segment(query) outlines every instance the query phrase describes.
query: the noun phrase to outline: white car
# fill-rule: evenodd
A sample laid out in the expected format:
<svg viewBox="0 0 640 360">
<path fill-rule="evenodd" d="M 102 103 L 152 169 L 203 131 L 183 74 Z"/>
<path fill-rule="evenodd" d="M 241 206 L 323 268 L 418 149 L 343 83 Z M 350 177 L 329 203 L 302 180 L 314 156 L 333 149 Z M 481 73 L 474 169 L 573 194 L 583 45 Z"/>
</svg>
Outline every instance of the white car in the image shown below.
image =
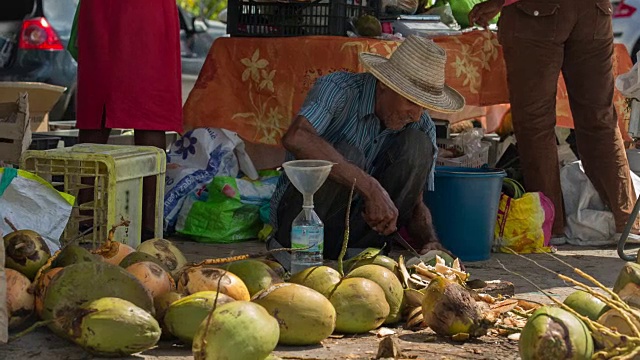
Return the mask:
<svg viewBox="0 0 640 360">
<path fill-rule="evenodd" d="M 640 49 L 640 0 L 612 0 L 612 4 L 614 8 L 613 19 L 613 29 L 615 42 L 620 43 L 625 45 L 635 63 L 636 59 L 636 55 Z"/>
</svg>

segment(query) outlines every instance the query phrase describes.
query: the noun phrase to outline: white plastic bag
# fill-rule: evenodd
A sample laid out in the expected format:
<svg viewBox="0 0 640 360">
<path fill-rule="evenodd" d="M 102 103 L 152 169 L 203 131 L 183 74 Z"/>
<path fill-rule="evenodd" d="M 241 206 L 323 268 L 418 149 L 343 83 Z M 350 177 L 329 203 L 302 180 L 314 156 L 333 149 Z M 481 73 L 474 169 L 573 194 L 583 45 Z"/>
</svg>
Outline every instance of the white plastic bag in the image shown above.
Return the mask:
<svg viewBox="0 0 640 360">
<path fill-rule="evenodd" d="M 629 72 L 620 75 L 616 78 L 615 85 L 618 90 L 624 96 L 628 98 L 634 98 L 640 100 L 640 68 L 639 63 L 636 63 Z M 637 57 L 640 58 L 640 53 L 639 51 Z"/>
<path fill-rule="evenodd" d="M 60 249 L 60 244 L 59 240 L 69 220 L 75 198 L 71 195 L 59 192 L 43 179 L 26 171 L 6 168 L 0 168 L 0 230 L 7 234 L 13 231 L 3 218 L 8 218 L 16 228 L 33 230 L 41 235 L 49 247 L 52 253 Z"/>
<path fill-rule="evenodd" d="M 248 178 L 258 179 L 258 173 L 244 148 L 244 143 L 236 133 L 224 129 L 212 128 L 200 128 L 186 133 L 172 145 L 167 156 L 167 167 L 164 204 L 164 226 L 166 231 L 175 226 L 178 216 L 185 200 L 191 194 L 201 189 L 216 176 L 227 176 L 236 177 L 241 170 Z"/>
<path fill-rule="evenodd" d="M 611 245 L 617 242 L 615 223 L 612 212 L 607 208 L 593 185 L 584 172 L 581 162 L 577 161 L 564 167 L 561 171 L 561 182 L 565 208 L 565 214 L 567 222 L 566 232 L 567 242 L 573 245 L 592 246 Z M 637 193 L 640 189 L 640 178 L 636 174 L 630 173 Z"/>
</svg>

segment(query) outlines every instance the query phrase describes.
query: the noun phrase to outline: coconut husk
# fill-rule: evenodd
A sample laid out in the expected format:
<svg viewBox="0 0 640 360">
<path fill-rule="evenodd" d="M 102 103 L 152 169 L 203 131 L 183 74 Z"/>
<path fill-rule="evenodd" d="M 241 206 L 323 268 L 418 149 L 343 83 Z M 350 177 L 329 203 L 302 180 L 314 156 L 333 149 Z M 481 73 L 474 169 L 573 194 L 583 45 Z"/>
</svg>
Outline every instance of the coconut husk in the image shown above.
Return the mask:
<svg viewBox="0 0 640 360">
<path fill-rule="evenodd" d="M 615 293 L 619 293 L 627 284 L 631 283 L 640 285 L 640 264 L 633 263 L 628 261 L 621 270 L 615 283 L 613 290 Z"/>
<path fill-rule="evenodd" d="M 4 264 L 5 266 L 5 257 L 4 242 L 0 241 L 0 343 L 6 343 L 8 340 L 8 320 L 7 303 L 6 299 L 7 297 L 7 293 L 5 271 Z M 0 239 L 2 238 L 2 232 L 0 229 Z"/>
</svg>

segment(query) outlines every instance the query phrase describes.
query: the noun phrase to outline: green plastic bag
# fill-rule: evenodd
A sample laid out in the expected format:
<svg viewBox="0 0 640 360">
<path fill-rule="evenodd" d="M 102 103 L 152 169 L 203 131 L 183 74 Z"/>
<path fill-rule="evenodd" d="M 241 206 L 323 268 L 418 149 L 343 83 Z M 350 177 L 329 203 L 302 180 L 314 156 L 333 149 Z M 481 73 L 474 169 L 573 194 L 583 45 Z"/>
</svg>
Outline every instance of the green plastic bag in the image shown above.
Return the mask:
<svg viewBox="0 0 640 360">
<path fill-rule="evenodd" d="M 469 24 L 468 16 L 470 12 L 476 4 L 484 2 L 486 0 L 437 0 L 435 6 L 442 5 L 447 2 L 450 4 L 454 17 L 458 23 L 462 28 L 467 28 L 472 26 L 472 24 Z M 489 23 L 494 25 L 498 21 L 500 14 L 499 14 Z"/>
<path fill-rule="evenodd" d="M 186 199 L 176 225 L 176 231 L 194 238 L 197 242 L 214 243 L 234 243 L 258 238 L 258 234 L 263 228 L 264 223 L 261 214 L 268 205 L 277 183 L 280 173 L 276 171 L 261 171 L 259 180 L 254 181 L 229 177 L 215 177 L 207 187 L 206 194 Z"/>
<path fill-rule="evenodd" d="M 78 55 L 77 34 L 77 30 L 79 13 L 80 5 L 80 0 L 78 3 L 74 17 L 71 30 L 69 42 L 67 46 L 67 49 L 72 56 L 77 62 L 78 59 Z"/>
</svg>

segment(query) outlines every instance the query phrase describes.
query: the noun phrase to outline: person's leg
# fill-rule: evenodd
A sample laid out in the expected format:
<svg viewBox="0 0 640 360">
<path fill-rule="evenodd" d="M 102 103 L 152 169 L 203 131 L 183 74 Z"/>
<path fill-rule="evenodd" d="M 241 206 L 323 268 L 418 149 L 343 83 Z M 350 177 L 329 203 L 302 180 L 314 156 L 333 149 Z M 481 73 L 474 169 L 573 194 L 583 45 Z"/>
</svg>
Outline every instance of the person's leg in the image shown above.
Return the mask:
<svg viewBox="0 0 640 360">
<path fill-rule="evenodd" d="M 350 188 L 328 179 L 314 195 L 314 210 L 324 224 L 324 250 L 323 254 L 326 259 L 336 259 L 341 249 L 345 224 L 345 218 Z M 279 243 L 286 247 L 291 247 L 291 232 L 292 222 L 302 210 L 302 194 L 290 183 L 282 198 L 277 210 L 278 224 L 276 238 Z M 347 160 L 361 168 L 364 168 L 365 161 L 363 153 L 356 148 L 345 143 L 340 143 L 334 146 Z M 358 207 L 358 199 L 354 194 L 354 203 L 351 214 L 351 222 L 363 221 L 362 216 L 356 217 L 354 208 Z M 355 234 L 351 231 L 353 240 Z"/>
<path fill-rule="evenodd" d="M 564 234 L 565 221 L 563 200 L 560 183 L 559 164 L 555 133 L 556 119 L 556 99 L 557 85 L 563 58 L 564 49 L 560 32 L 561 22 L 570 20 L 560 17 L 564 12 L 548 15 L 549 7 L 541 7 L 538 13 L 545 12 L 543 16 L 530 15 L 514 6 L 506 6 L 503 11 L 500 21 L 500 40 L 504 52 L 510 96 L 512 118 L 526 189 L 535 192 L 542 192 L 551 199 L 555 207 L 554 235 Z M 539 4 L 528 4 L 532 6 Z"/>
<path fill-rule="evenodd" d="M 433 146 L 428 136 L 423 131 L 412 129 L 407 129 L 388 139 L 383 149 L 374 162 L 375 171 L 373 175 L 385 189 L 396 206 L 399 215 L 397 223 L 398 229 L 406 226 L 412 218 L 415 205 L 426 186 L 427 176 L 433 160 Z M 358 248 L 375 247 L 379 248 L 389 242 L 390 238 L 379 234 L 372 229 L 364 222 L 352 225 L 352 232 L 360 236 L 353 239 L 352 246 Z M 360 209 L 355 209 L 359 210 L 358 214 L 361 218 Z"/>
<path fill-rule="evenodd" d="M 148 177 L 143 179 L 143 192 L 142 197 L 143 201 L 142 228 L 142 241 L 148 240 L 154 237 L 155 222 L 157 216 L 162 216 L 162 214 L 155 214 L 156 202 L 156 181 L 155 177 Z M 164 131 L 136 130 L 134 132 L 134 140 L 136 145 L 141 146 L 153 146 L 166 150 L 166 136 Z"/>
<path fill-rule="evenodd" d="M 613 38 L 610 12 L 606 7 L 610 8 L 611 4 L 605 4 L 605 9 L 597 7 L 594 0 L 588 0 L 586 5 L 580 0 L 580 17 L 574 31 L 566 42 L 563 72 L 573 115 L 578 148 L 585 172 L 604 201 L 611 209 L 614 215 L 617 232 L 622 232 L 636 201 L 628 164 L 613 102 L 614 78 L 612 69 L 613 49 Z"/>
</svg>

